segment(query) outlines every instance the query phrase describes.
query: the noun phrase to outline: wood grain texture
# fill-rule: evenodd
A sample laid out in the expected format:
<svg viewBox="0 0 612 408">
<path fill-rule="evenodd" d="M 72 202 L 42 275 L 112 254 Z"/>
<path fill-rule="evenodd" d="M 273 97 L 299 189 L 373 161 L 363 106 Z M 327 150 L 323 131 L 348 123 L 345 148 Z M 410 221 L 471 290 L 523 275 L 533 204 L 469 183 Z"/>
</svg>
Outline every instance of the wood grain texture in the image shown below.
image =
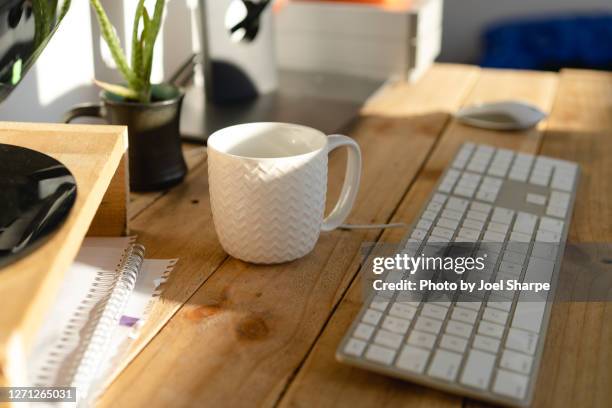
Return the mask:
<svg viewBox="0 0 612 408">
<path fill-rule="evenodd" d="M 612 240 L 612 73 L 569 70 L 561 73 L 558 95 L 540 153 L 578 162 L 581 167 L 581 175 L 569 238 L 569 243 L 604 243 Z M 612 403 L 612 302 L 559 302 L 554 305 L 533 407 L 573 407 L 577 406 L 594 407 L 610 407 Z"/>
<path fill-rule="evenodd" d="M 23 373 L 19 363 L 23 358 L 19 354 L 27 352 L 46 310 L 52 301 L 63 276 L 76 255 L 88 228 L 126 150 L 126 133 L 123 127 L 72 125 L 5 123 L 0 124 L 0 143 L 17 145 L 40 151 L 58 160 L 67 166 L 76 178 L 78 189 L 76 202 L 63 226 L 54 234 L 34 253 L 4 268 L 0 276 L 0 296 L 2 303 L 0 314 L 0 363 L 5 377 L 23 384 Z M 6 362 L 10 358 L 18 363 Z"/>
<path fill-rule="evenodd" d="M 462 406 L 463 398 L 413 384 L 393 379 L 338 363 L 334 357 L 336 349 L 362 304 L 362 283 L 359 274 L 334 314 L 288 390 L 280 405 L 284 407 L 335 406 L 360 407 L 383 406 Z M 461 143 L 470 141 L 531 152 L 537 151 L 541 130 L 508 133 L 484 131 L 465 126 L 453 121 L 442 136 L 413 185 L 405 196 L 393 217 L 393 221 L 410 223 L 414 221 L 442 172 L 454 156 Z M 539 106 L 545 111 L 550 111 L 554 98 L 557 82 L 555 74 L 507 71 L 488 71 L 482 71 L 474 88 L 464 101 L 466 105 L 481 102 L 515 98 L 527 100 Z M 406 230 L 386 230 L 380 242 L 400 242 Z"/>
<path fill-rule="evenodd" d="M 107 189 L 90 226 L 87 235 L 97 237 L 110 237 L 125 236 L 128 232 L 128 205 L 129 197 L 128 154 L 125 152 Z"/>
<path fill-rule="evenodd" d="M 276 403 L 359 267 L 361 243 L 378 239 L 379 231 L 337 231 L 322 235 L 313 253 L 298 261 L 278 266 L 255 266 L 226 257 L 216 239 L 210 219 L 205 167 L 197 167 L 186 184 L 161 198 L 135 219 L 133 226 L 153 253 L 181 259 L 167 286 L 161 303 L 151 321 L 164 322 L 180 307 L 179 311 L 117 379 L 100 401 L 101 407 L 119 404 L 133 406 L 272 405 Z M 371 104 L 372 114 L 358 120 L 351 133 L 362 147 L 364 164 L 361 190 L 350 220 L 354 222 L 384 222 L 389 219 L 431 150 L 449 118 L 447 111 L 469 91 L 479 71 L 474 67 L 444 66 L 433 70 L 418 84 L 404 89 L 403 117 L 382 117 Z M 331 205 L 340 190 L 344 169 L 344 156 L 335 153 L 330 160 L 329 200 Z M 426 98 L 436 84 L 447 84 L 449 89 L 437 101 Z M 429 104 L 428 114 L 424 113 L 422 104 Z"/>
</svg>

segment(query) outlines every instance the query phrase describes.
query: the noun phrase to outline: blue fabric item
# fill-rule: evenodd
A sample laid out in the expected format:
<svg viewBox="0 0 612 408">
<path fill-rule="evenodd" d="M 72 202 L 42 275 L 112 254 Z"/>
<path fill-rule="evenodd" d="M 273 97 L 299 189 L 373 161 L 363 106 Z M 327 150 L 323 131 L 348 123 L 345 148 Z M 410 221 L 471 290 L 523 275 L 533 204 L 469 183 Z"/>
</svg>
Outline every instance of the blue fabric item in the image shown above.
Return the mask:
<svg viewBox="0 0 612 408">
<path fill-rule="evenodd" d="M 600 14 L 596 15 L 548 18 L 500 23 L 490 27 L 483 33 L 484 52 L 480 65 L 484 67 L 547 70 L 557 70 L 566 67 L 612 70 L 612 14 Z"/>
</svg>

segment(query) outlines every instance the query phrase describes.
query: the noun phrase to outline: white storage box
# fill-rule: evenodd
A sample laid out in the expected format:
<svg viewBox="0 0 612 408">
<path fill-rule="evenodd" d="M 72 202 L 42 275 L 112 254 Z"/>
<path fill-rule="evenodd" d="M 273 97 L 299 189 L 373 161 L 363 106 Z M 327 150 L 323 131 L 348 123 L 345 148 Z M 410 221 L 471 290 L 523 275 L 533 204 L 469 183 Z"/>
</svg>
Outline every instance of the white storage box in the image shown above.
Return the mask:
<svg viewBox="0 0 612 408">
<path fill-rule="evenodd" d="M 379 4 L 324 1 L 304 1 L 294 0 L 286 3 L 278 12 L 276 18 L 276 37 L 278 61 L 281 68 L 340 73 L 382 79 L 393 77 L 405 79 L 414 79 L 429 67 L 440 52 L 443 0 L 393 0 Z"/>
</svg>

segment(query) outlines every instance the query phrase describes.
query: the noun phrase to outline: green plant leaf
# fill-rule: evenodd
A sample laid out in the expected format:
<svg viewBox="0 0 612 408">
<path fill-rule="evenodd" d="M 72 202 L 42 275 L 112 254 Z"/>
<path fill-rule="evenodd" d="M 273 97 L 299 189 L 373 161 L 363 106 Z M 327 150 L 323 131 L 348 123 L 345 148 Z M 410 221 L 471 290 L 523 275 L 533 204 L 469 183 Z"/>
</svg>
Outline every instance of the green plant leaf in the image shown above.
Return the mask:
<svg viewBox="0 0 612 408">
<path fill-rule="evenodd" d="M 155 6 L 153 17 L 147 24 L 147 30 L 144 43 L 143 57 L 144 71 L 144 78 L 149 87 L 149 93 L 150 91 L 150 80 L 152 65 L 154 46 L 158 36 L 162 22 L 165 0 L 157 0 Z"/>
<path fill-rule="evenodd" d="M 146 11 L 144 4 L 144 0 L 139 0 L 135 12 L 133 24 L 132 39 L 132 69 L 136 75 L 142 80 L 142 44 L 139 40 L 139 31 L 140 21 L 143 15 L 143 11 Z M 144 22 L 143 24 L 143 33 L 144 31 Z"/>
<path fill-rule="evenodd" d="M 71 0 L 64 0 L 61 10 L 59 14 L 59 19 L 60 21 L 63 20 L 63 19 L 69 10 L 69 9 L 71 5 Z"/>
<path fill-rule="evenodd" d="M 119 40 L 113 27 L 104 9 L 98 0 L 89 0 L 97 16 L 103 38 L 104 38 L 119 69 L 131 88 L 138 89 L 142 86 L 138 77 L 134 73 L 129 66 Z"/>
</svg>

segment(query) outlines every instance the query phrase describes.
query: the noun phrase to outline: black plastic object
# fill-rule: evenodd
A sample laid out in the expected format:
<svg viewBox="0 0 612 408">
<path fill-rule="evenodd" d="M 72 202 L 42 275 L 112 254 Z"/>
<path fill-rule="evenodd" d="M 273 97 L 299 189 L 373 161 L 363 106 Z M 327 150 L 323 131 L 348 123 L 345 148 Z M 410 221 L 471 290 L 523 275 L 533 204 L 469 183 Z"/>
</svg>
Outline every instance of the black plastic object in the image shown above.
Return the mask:
<svg viewBox="0 0 612 408">
<path fill-rule="evenodd" d="M 67 13 L 71 3 L 71 0 L 0 0 L 0 101 L 4 100 L 12 91 L 22 79 L 45 47 L 58 26 L 63 16 Z"/>
<path fill-rule="evenodd" d="M 178 88 L 169 85 L 159 84 L 152 87 L 153 101 L 150 103 L 143 103 L 126 101 L 118 96 L 105 92 L 101 93 L 102 105 L 88 104 L 76 106 L 66 114 L 64 121 L 69 122 L 78 117 L 87 116 L 104 118 L 109 124 L 127 126 L 129 137 L 129 164 L 130 186 L 133 191 L 152 191 L 166 189 L 182 182 L 187 172 L 187 167 L 182 152 L 179 128 L 181 107 L 184 95 Z"/>
<path fill-rule="evenodd" d="M 50 233 L 56 230 L 63 224 L 75 202 L 77 193 L 76 181 L 68 169 L 58 161 L 44 154 L 18 146 L 0 144 L 0 267 L 18 259 L 40 245 Z"/>
</svg>

